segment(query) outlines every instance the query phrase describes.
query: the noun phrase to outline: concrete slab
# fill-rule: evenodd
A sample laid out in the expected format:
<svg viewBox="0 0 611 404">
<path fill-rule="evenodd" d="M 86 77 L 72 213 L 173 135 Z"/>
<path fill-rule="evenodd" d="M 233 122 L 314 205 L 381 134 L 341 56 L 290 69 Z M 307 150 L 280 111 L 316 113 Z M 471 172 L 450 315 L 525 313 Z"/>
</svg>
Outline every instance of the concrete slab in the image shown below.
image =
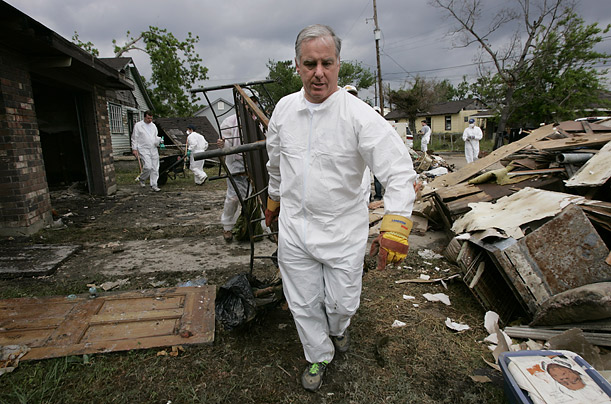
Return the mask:
<svg viewBox="0 0 611 404">
<path fill-rule="evenodd" d="M 50 275 L 57 269 L 59 265 L 74 253 L 81 248 L 79 245 L 54 245 L 52 246 L 40 245 L 24 247 L 22 246 L 17 247 L 5 246 L 0 246 L 0 277 L 4 278 L 8 278 L 28 276 L 39 276 Z"/>
</svg>

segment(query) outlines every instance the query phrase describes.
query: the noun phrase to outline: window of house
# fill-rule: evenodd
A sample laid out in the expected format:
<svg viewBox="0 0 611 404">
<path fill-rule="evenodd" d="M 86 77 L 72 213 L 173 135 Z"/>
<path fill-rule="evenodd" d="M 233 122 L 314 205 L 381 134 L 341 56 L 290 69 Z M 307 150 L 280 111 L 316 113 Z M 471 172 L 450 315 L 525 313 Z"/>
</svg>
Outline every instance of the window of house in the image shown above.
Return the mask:
<svg viewBox="0 0 611 404">
<path fill-rule="evenodd" d="M 123 133 L 122 109 L 120 105 L 109 103 L 108 104 L 109 115 L 110 123 L 110 127 L 111 133 Z"/>
<path fill-rule="evenodd" d="M 450 131 L 452 129 L 451 120 L 451 116 L 445 116 L 445 129 L 446 131 Z"/>
<path fill-rule="evenodd" d="M 220 111 L 224 110 L 225 105 L 224 102 L 220 101 L 217 104 L 217 109 Z"/>
</svg>

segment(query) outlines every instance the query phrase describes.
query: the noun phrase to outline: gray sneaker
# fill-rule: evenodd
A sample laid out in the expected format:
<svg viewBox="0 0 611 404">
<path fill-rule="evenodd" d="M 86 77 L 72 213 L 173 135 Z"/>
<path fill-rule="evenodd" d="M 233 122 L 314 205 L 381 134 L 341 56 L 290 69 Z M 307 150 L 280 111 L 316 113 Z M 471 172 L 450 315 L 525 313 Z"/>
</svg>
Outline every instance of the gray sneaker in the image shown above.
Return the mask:
<svg viewBox="0 0 611 404">
<path fill-rule="evenodd" d="M 159 192 L 160 190 L 160 188 L 156 186 L 151 186 L 151 189 L 155 192 Z"/>
<path fill-rule="evenodd" d="M 343 336 L 332 336 L 331 338 L 337 352 L 344 353 L 349 350 L 350 341 L 350 338 L 348 330 L 346 330 Z"/>
<path fill-rule="evenodd" d="M 303 373 L 301 379 L 302 385 L 306 390 L 314 392 L 320 388 L 322 384 L 322 378 L 329 363 L 328 361 L 325 361 L 317 363 L 309 364 Z"/>
<path fill-rule="evenodd" d="M 145 187 L 146 187 L 145 181 L 140 179 L 139 178 L 139 182 L 140 186 L 144 188 Z"/>
</svg>

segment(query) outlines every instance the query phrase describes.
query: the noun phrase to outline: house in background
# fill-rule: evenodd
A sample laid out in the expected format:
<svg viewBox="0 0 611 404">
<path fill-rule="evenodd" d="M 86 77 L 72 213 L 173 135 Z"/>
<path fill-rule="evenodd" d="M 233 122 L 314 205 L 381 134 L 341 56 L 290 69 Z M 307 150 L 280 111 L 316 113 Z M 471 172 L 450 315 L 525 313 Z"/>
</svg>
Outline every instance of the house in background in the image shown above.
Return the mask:
<svg viewBox="0 0 611 404">
<path fill-rule="evenodd" d="M 109 125 L 107 90 L 133 90 L 132 84 L 116 70 L 7 3 L 0 0 L 0 235 L 27 235 L 35 233 L 52 221 L 50 189 L 66 187 L 76 183 L 83 184 L 91 194 L 108 195 L 117 191 Z"/>
<path fill-rule="evenodd" d="M 144 117 L 144 112 L 148 110 L 153 110 L 153 104 L 147 92 L 141 77 L 131 57 L 122 57 L 120 58 L 101 58 L 100 60 L 117 70 L 123 77 L 134 85 L 134 90 L 107 90 L 109 120 L 112 142 L 113 155 L 116 157 L 123 155 L 131 155 L 131 137 L 133 130 L 134 124 Z"/>
<path fill-rule="evenodd" d="M 168 152 L 173 153 L 177 152 L 184 155 L 184 148 L 187 136 L 186 132 L 188 125 L 193 125 L 197 128 L 195 131 L 201 134 L 209 144 L 208 150 L 212 150 L 217 148 L 216 143 L 219 138 L 219 136 L 214 127 L 206 116 L 200 116 L 196 117 L 160 118 L 155 118 L 154 122 L 158 129 L 158 134 L 164 138 L 164 143 Z"/>
<path fill-rule="evenodd" d="M 476 124 L 485 131 L 487 124 L 487 119 L 490 115 L 487 112 L 487 107 L 478 98 L 469 99 L 447 102 L 433 105 L 430 110 L 417 115 L 417 119 L 409 121 L 408 117 L 403 111 L 397 110 L 392 111 L 385 116 L 386 120 L 397 122 L 407 122 L 409 127 L 416 133 L 421 128 L 420 121 L 425 119 L 434 134 L 462 134 L 464 130 L 468 125 L 468 120 L 472 117 L 476 120 Z"/>
<path fill-rule="evenodd" d="M 206 106 L 195 113 L 195 117 L 206 117 L 218 135 L 218 129 L 222 123 L 224 119 L 230 116 L 235 115 L 235 109 L 233 103 L 228 101 L 223 98 L 218 98 L 214 101 L 212 101 L 210 106 Z M 215 115 L 218 120 L 218 126 L 216 120 Z"/>
</svg>

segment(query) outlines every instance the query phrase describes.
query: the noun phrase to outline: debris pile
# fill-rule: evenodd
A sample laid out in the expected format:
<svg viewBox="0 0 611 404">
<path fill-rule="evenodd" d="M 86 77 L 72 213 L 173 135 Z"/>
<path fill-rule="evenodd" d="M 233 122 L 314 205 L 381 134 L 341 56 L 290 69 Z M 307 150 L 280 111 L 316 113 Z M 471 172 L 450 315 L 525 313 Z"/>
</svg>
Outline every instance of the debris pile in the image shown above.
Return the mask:
<svg viewBox="0 0 611 404">
<path fill-rule="evenodd" d="M 611 346 L 611 257 L 609 253 L 611 238 L 611 128 L 600 124 L 568 121 L 557 124 L 543 126 L 522 139 L 504 146 L 455 172 L 437 177 L 425 186 L 416 205 L 414 214 L 442 227 L 453 237 L 445 252 L 446 257 L 461 267 L 462 279 L 484 307 L 499 314 L 501 321 L 507 323 L 518 318 L 527 319 L 531 326 L 544 325 L 566 330 L 578 325 L 580 329 L 593 331 Z"/>
</svg>

